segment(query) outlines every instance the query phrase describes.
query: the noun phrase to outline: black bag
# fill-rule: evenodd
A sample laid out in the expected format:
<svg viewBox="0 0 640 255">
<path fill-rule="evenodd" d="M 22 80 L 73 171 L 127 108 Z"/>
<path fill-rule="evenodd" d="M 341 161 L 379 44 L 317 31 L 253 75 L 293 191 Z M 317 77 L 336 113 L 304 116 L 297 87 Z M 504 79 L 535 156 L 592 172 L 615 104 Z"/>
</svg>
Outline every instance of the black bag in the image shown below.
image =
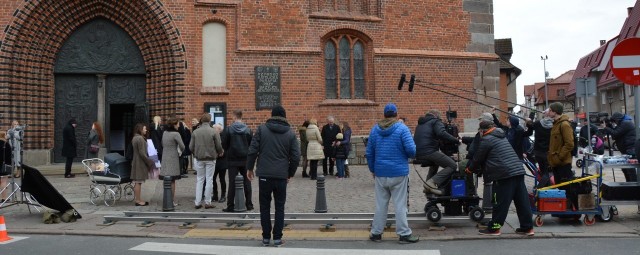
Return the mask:
<svg viewBox="0 0 640 255">
<path fill-rule="evenodd" d="M 583 194 L 590 194 L 592 190 L 592 185 L 591 180 L 587 180 L 579 182 L 570 184 L 566 190 L 567 202 L 567 210 L 573 210 L 571 209 L 579 210 L 578 203 L 578 195 Z M 582 177 L 574 177 L 573 180 L 580 178 L 586 177 L 591 175 L 587 175 Z"/>
</svg>

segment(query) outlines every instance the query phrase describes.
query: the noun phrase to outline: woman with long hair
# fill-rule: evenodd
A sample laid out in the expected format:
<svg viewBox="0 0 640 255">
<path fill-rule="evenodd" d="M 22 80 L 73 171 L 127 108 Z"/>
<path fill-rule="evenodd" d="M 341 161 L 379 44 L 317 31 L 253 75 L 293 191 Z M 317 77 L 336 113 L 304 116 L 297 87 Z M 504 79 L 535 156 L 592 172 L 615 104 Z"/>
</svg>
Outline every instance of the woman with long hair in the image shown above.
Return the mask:
<svg viewBox="0 0 640 255">
<path fill-rule="evenodd" d="M 132 140 L 132 149 L 133 155 L 131 177 L 134 183 L 134 201 L 136 206 L 147 206 L 149 203 L 141 199 L 141 185 L 148 179 L 149 171 L 155 165 L 148 155 L 146 138 L 147 132 L 147 126 L 143 123 L 138 123 L 134 128 L 134 136 Z"/>
<path fill-rule="evenodd" d="M 185 151 L 185 146 L 178 130 L 180 124 L 177 118 L 170 118 L 167 123 L 166 129 L 162 137 L 162 166 L 160 170 L 160 179 L 164 179 L 165 176 L 171 176 L 171 181 L 172 199 L 174 202 L 174 206 L 177 206 L 175 198 L 176 180 L 181 179 L 181 167 L 180 163 L 181 157 L 181 152 Z"/>
<path fill-rule="evenodd" d="M 309 174 L 311 180 L 316 180 L 317 174 L 318 161 L 325 158 L 322 145 L 323 141 L 321 134 L 317 125 L 317 119 L 311 119 L 307 127 L 306 132 L 306 137 L 308 141 L 307 150 L 307 158 L 310 164 L 310 170 Z"/>
<path fill-rule="evenodd" d="M 98 156 L 99 149 L 101 146 L 99 145 L 104 143 L 104 137 L 102 129 L 99 123 L 97 121 L 92 123 L 92 128 L 89 133 L 87 141 L 87 146 L 85 152 L 85 159 L 93 158 L 97 158 Z"/>
</svg>

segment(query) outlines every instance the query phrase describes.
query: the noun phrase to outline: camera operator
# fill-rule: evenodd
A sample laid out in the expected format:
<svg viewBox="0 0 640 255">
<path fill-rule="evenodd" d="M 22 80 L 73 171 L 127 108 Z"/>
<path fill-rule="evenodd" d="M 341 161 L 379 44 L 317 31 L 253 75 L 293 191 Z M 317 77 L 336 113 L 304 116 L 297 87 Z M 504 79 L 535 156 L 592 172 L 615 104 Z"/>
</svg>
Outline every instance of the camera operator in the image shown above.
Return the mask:
<svg viewBox="0 0 640 255">
<path fill-rule="evenodd" d="M 606 121 L 601 125 L 605 134 L 610 134 L 615 141 L 619 150 L 622 154 L 635 155 L 635 129 L 633 121 L 630 116 L 618 112 L 614 112 L 609 121 Z M 627 182 L 636 182 L 637 180 L 636 170 L 633 168 L 622 169 Z"/>
<path fill-rule="evenodd" d="M 440 112 L 437 110 L 430 110 L 425 116 L 420 118 L 414 134 L 414 141 L 416 145 L 416 158 L 419 160 L 424 160 L 432 162 L 438 165 L 430 167 L 425 187 L 425 189 L 436 195 L 442 195 L 443 191 L 439 189 L 449 178 L 454 172 L 457 167 L 456 162 L 450 157 L 440 151 L 440 141 L 446 141 L 457 145 L 461 142 L 457 138 L 446 132 L 445 126 L 440 118 Z M 443 167 L 441 171 L 437 172 L 438 166 Z"/>
</svg>

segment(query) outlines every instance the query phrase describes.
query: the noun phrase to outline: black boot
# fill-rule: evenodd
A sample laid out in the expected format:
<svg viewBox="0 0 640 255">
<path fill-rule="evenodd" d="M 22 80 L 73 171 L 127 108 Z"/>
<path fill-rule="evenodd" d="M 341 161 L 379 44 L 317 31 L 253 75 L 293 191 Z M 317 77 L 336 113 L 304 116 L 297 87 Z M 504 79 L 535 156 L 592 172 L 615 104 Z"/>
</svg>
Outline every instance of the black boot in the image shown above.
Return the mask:
<svg viewBox="0 0 640 255">
<path fill-rule="evenodd" d="M 303 178 L 309 178 L 309 176 L 306 171 L 307 170 L 303 170 L 302 175 Z"/>
</svg>

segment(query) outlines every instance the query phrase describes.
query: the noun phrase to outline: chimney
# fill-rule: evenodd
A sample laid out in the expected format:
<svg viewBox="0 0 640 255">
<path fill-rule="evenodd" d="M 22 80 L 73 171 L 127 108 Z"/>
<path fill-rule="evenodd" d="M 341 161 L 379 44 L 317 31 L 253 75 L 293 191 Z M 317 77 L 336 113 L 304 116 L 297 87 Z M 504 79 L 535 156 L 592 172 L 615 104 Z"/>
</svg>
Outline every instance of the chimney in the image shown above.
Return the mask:
<svg viewBox="0 0 640 255">
<path fill-rule="evenodd" d="M 633 10 L 633 7 L 629 7 L 627 8 L 628 12 L 628 16 L 630 16 Z"/>
<path fill-rule="evenodd" d="M 606 42 L 606 40 L 600 40 L 600 46 L 604 45 Z"/>
</svg>

